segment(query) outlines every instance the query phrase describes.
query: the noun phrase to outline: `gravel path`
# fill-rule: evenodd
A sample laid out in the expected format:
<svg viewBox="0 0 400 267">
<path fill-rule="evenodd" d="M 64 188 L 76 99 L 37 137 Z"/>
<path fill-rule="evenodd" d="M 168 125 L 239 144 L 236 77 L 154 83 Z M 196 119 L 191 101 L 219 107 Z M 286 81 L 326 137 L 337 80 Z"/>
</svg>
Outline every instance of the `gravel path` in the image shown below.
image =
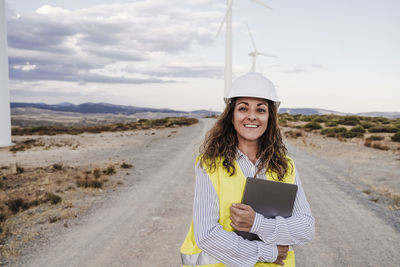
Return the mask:
<svg viewBox="0 0 400 267">
<path fill-rule="evenodd" d="M 120 147 L 106 147 L 97 157 L 118 157 L 134 163 L 135 170 L 131 175 L 131 183 L 124 183 L 124 187 L 98 204 L 83 217 L 76 220 L 73 226 L 53 233 L 40 248 L 33 249 L 18 260 L 16 266 L 180 266 L 179 248 L 189 227 L 191 217 L 194 179 L 194 157 L 206 130 L 215 121 L 206 119 L 191 127 L 180 128 L 176 134 L 168 138 L 168 130 L 157 131 L 156 136 L 148 136 L 140 141 Z M 290 145 L 289 150 L 301 175 L 303 184 L 316 221 L 316 238 L 310 243 L 301 247 L 296 247 L 297 266 L 396 266 L 400 261 L 400 231 L 396 227 L 400 221 L 398 217 L 369 201 L 359 192 L 341 178 L 344 173 L 333 163 Z M 74 162 L 77 158 L 65 155 L 63 160 Z"/>
</svg>

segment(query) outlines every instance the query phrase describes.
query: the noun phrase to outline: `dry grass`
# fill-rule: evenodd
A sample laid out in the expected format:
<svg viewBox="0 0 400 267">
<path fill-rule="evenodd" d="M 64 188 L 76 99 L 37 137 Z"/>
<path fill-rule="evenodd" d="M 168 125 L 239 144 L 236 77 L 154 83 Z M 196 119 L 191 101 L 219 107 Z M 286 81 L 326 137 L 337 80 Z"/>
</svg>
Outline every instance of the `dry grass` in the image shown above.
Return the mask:
<svg viewBox="0 0 400 267">
<path fill-rule="evenodd" d="M 40 137 L 38 138 L 30 138 L 25 140 L 19 141 L 12 140 L 15 144 L 14 146 L 10 147 L 9 151 L 14 152 L 19 152 L 29 150 L 35 148 L 40 148 L 46 150 L 53 148 L 67 147 L 73 150 L 77 149 L 80 145 L 80 143 L 75 140 L 74 141 L 70 140 L 65 140 L 45 139 Z"/>
<path fill-rule="evenodd" d="M 285 132 L 285 136 L 287 137 L 297 139 L 295 138 L 301 137 L 303 136 L 303 132 L 300 130 L 290 130 Z"/>
<path fill-rule="evenodd" d="M 26 238 L 33 233 L 36 226 L 47 223 L 54 223 L 75 217 L 81 212 L 89 207 L 91 202 L 91 197 L 108 189 L 113 188 L 123 183 L 118 179 L 110 177 L 123 168 L 119 167 L 124 163 L 107 164 L 98 166 L 96 168 L 68 166 L 60 163 L 48 166 L 32 168 L 28 166 L 4 166 L 0 167 L 0 257 L 8 258 L 17 256 L 19 248 L 30 238 Z M 23 171 L 17 171 L 17 169 L 23 169 Z"/>
<path fill-rule="evenodd" d="M 373 141 L 369 139 L 366 139 L 364 143 L 365 146 L 373 148 L 382 150 L 386 150 L 386 151 L 390 149 L 389 146 L 383 144 L 379 141 Z"/>
<path fill-rule="evenodd" d="M 12 128 L 12 135 L 16 136 L 19 135 L 52 135 L 63 134 L 76 135 L 84 133 L 91 133 L 112 132 L 132 130 L 149 129 L 161 129 L 159 128 L 186 126 L 198 123 L 198 120 L 194 118 L 178 117 L 173 118 L 167 118 L 151 120 L 145 119 L 141 119 L 137 122 L 121 123 L 101 125 L 89 126 L 75 126 L 71 127 L 57 126 L 42 126 L 26 128 Z"/>
</svg>

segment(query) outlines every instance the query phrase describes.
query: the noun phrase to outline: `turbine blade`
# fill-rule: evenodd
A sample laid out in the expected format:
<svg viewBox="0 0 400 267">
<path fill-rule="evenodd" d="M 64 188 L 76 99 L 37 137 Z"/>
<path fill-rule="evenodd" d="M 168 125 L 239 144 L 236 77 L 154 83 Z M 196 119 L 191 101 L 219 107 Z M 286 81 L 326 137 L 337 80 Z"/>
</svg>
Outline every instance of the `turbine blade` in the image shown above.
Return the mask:
<svg viewBox="0 0 400 267">
<path fill-rule="evenodd" d="M 270 54 L 257 52 L 258 55 L 262 55 L 265 56 L 279 58 L 277 56 Z"/>
<path fill-rule="evenodd" d="M 247 22 L 246 21 L 246 26 L 248 30 L 249 35 L 253 46 L 254 50 L 257 51 L 254 39 L 251 32 Z"/>
<path fill-rule="evenodd" d="M 273 9 L 267 5 L 259 0 L 249 0 L 256 4 L 260 5 L 268 9 L 272 9 L 271 10 Z"/>
<path fill-rule="evenodd" d="M 274 55 L 263 53 L 257 52 L 258 55 L 261 55 L 270 57 L 279 58 L 279 57 Z"/>
<path fill-rule="evenodd" d="M 221 22 L 220 26 L 219 27 L 218 31 L 216 35 L 218 37 L 221 31 L 223 26 L 226 22 L 226 19 L 228 15 L 228 13 L 232 11 L 233 0 L 229 3 L 229 4 L 226 11 L 222 21 Z"/>
</svg>

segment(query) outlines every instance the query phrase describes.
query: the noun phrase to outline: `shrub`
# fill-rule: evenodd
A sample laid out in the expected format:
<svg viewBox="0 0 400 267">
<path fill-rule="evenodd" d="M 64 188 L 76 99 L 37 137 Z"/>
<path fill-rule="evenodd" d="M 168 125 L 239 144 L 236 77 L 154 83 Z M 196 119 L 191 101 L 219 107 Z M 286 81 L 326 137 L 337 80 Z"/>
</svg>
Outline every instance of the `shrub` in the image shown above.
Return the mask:
<svg viewBox="0 0 400 267">
<path fill-rule="evenodd" d="M 81 179 L 76 181 L 76 185 L 79 187 L 90 188 L 90 187 L 95 188 L 102 188 L 103 184 L 103 181 L 101 181 L 93 179 L 94 180 L 88 179 Z"/>
<path fill-rule="evenodd" d="M 121 165 L 121 168 L 126 168 L 124 169 L 131 168 L 132 168 L 133 165 L 125 163 L 124 161 Z"/>
<path fill-rule="evenodd" d="M 62 164 L 58 164 L 56 163 L 52 165 L 53 169 L 58 170 L 62 170 L 63 166 Z"/>
<path fill-rule="evenodd" d="M 107 175 L 111 175 L 116 173 L 115 168 L 115 167 L 111 165 L 108 167 L 104 170 L 103 169 L 103 173 Z"/>
<path fill-rule="evenodd" d="M 347 130 L 345 127 L 331 127 L 333 128 L 328 128 L 321 130 L 321 134 L 325 135 L 326 134 L 330 134 L 335 133 L 335 134 L 339 133 L 343 133 L 348 131 Z"/>
<path fill-rule="evenodd" d="M 334 127 L 338 125 L 337 121 L 327 121 L 325 124 L 325 126 L 330 127 Z"/>
<path fill-rule="evenodd" d="M 364 144 L 365 146 L 370 147 L 377 149 L 384 150 L 389 150 L 389 147 L 385 145 L 384 146 L 381 142 L 377 141 L 373 142 L 371 140 L 367 139 Z"/>
<path fill-rule="evenodd" d="M 59 196 L 55 194 L 51 193 L 46 193 L 45 196 L 45 201 L 49 201 L 54 205 L 59 204 L 57 203 L 61 202 L 62 198 Z"/>
<path fill-rule="evenodd" d="M 338 121 L 339 124 L 346 125 L 356 125 L 360 124 L 360 120 L 358 116 L 346 116 L 344 117 Z"/>
<path fill-rule="evenodd" d="M 29 208 L 29 204 L 26 202 L 21 198 L 17 198 L 17 199 L 8 200 L 6 203 L 6 204 L 11 212 L 15 214 L 21 210 L 25 210 Z"/>
<path fill-rule="evenodd" d="M 327 118 L 319 116 L 317 117 L 316 117 L 311 121 L 315 122 L 322 123 L 327 121 Z"/>
<path fill-rule="evenodd" d="M 375 126 L 375 124 L 370 122 L 362 122 L 361 125 L 363 128 L 368 129 L 374 126 Z"/>
<path fill-rule="evenodd" d="M 300 118 L 301 121 L 312 121 L 313 117 L 308 115 L 301 115 Z"/>
<path fill-rule="evenodd" d="M 398 128 L 393 126 L 385 126 L 381 125 L 379 126 L 375 126 L 368 129 L 369 132 L 374 133 L 396 133 L 398 130 Z"/>
<path fill-rule="evenodd" d="M 365 129 L 360 125 L 356 126 L 350 129 L 350 132 L 361 133 L 365 133 Z"/>
<path fill-rule="evenodd" d="M 4 222 L 6 219 L 6 215 L 2 213 L 0 213 L 0 222 Z"/>
<path fill-rule="evenodd" d="M 400 142 L 400 131 L 398 132 L 391 137 L 392 141 L 399 142 Z"/>
<path fill-rule="evenodd" d="M 93 170 L 93 175 L 95 178 L 99 178 L 101 175 L 101 174 L 100 170 L 96 168 L 96 169 Z"/>
<path fill-rule="evenodd" d="M 372 148 L 383 150 L 389 150 L 389 147 L 385 145 L 381 144 L 383 143 L 377 142 L 373 142 L 372 144 Z"/>
<path fill-rule="evenodd" d="M 368 137 L 367 140 L 375 141 L 379 141 L 384 139 L 384 136 L 378 135 L 372 135 Z"/>
<path fill-rule="evenodd" d="M 383 117 L 375 117 L 371 120 L 374 122 L 380 123 L 383 124 L 389 124 L 390 122 L 391 121 L 387 118 Z"/>
<path fill-rule="evenodd" d="M 304 128 L 313 130 L 322 129 L 322 127 L 319 123 L 315 122 L 311 122 L 307 123 L 305 126 L 304 124 Z"/>
<path fill-rule="evenodd" d="M 25 171 L 24 168 L 17 165 L 16 168 L 17 173 L 20 174 L 24 172 Z"/>
<path fill-rule="evenodd" d="M 340 136 L 346 138 L 362 137 L 363 137 L 363 133 L 357 132 L 353 132 L 349 131 L 347 132 L 341 133 Z"/>
<path fill-rule="evenodd" d="M 295 138 L 303 136 L 303 132 L 298 130 L 295 131 L 289 130 L 290 131 L 286 131 L 285 134 L 286 137 Z"/>
</svg>

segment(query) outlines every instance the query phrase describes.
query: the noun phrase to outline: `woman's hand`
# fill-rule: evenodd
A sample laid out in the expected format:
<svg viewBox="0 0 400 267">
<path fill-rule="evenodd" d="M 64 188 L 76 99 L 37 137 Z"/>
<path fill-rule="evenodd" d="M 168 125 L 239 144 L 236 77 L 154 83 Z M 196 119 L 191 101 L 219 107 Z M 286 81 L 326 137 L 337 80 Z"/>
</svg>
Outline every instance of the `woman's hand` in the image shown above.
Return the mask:
<svg viewBox="0 0 400 267">
<path fill-rule="evenodd" d="M 239 203 L 233 203 L 230 209 L 230 213 L 231 225 L 235 230 L 249 232 L 251 229 L 254 222 L 255 216 L 255 211 L 248 205 L 243 204 Z"/>
<path fill-rule="evenodd" d="M 284 264 L 283 259 L 284 261 L 287 257 L 289 248 L 288 246 L 283 246 L 279 245 L 277 246 L 278 250 L 278 255 L 277 259 L 274 263 L 279 265 L 284 266 Z"/>
</svg>

